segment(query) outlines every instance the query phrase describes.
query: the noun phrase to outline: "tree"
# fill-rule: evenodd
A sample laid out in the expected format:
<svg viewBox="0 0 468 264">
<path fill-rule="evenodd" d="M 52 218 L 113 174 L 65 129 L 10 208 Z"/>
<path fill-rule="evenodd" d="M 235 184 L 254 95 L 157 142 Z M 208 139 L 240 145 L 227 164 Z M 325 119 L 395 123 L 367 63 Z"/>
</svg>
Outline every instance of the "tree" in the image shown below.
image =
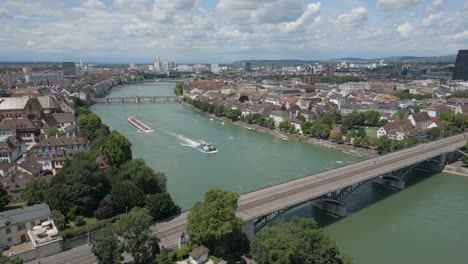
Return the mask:
<svg viewBox="0 0 468 264">
<path fill-rule="evenodd" d="M 182 82 L 177 82 L 175 87 L 174 88 L 174 93 L 178 96 L 182 96 L 183 94 L 183 90 L 184 82 L 180 81 Z"/>
<path fill-rule="evenodd" d="M 163 173 L 155 172 L 154 173 L 153 169 L 146 165 L 145 161 L 141 159 L 133 159 L 128 161 L 120 167 L 116 174 L 117 178 L 112 181 L 115 182 L 120 182 L 126 180 L 132 181 L 136 186 L 143 190 L 145 194 L 153 194 L 167 191 L 166 190 L 166 177 Z"/>
<path fill-rule="evenodd" d="M 109 164 L 113 166 L 119 166 L 132 159 L 131 143 L 122 135 L 116 131 L 112 131 L 106 141 L 104 145 L 103 153 L 106 157 Z"/>
<path fill-rule="evenodd" d="M 146 198 L 146 208 L 148 208 L 149 212 L 152 217 L 154 221 L 162 220 L 177 214 L 181 211 L 180 207 L 175 204 L 171 197 L 169 193 L 158 193 L 160 194 L 148 195 Z"/>
<path fill-rule="evenodd" d="M 106 219 L 111 217 L 114 215 L 114 211 L 112 201 L 106 200 L 108 199 L 104 199 L 100 201 L 99 206 L 93 213 L 96 218 L 101 220 L 102 219 Z"/>
<path fill-rule="evenodd" d="M 47 190 L 48 192 L 48 186 L 47 182 L 43 179 L 37 178 L 33 178 L 35 179 L 32 179 L 27 183 L 26 188 L 22 194 L 21 195 L 22 200 L 25 201 L 28 206 L 31 205 L 42 203 L 46 200 Z"/>
<path fill-rule="evenodd" d="M 305 117 L 299 113 L 296 118 L 301 121 L 304 122 L 306 121 Z"/>
<path fill-rule="evenodd" d="M 428 136 L 430 140 L 435 140 L 439 139 L 441 135 L 440 136 L 441 130 L 439 128 L 435 127 L 433 127 L 429 132 Z"/>
<path fill-rule="evenodd" d="M 144 192 L 131 181 L 124 181 L 116 184 L 112 186 L 111 193 L 112 200 L 115 211 L 119 213 L 123 213 L 133 208 L 144 204 Z"/>
<path fill-rule="evenodd" d="M 93 113 L 88 109 L 84 107 L 79 107 L 75 109 L 75 116 L 86 115 Z"/>
<path fill-rule="evenodd" d="M 70 210 L 75 210 L 78 215 L 91 216 L 97 207 L 99 202 L 109 192 L 109 185 L 107 179 L 103 175 L 97 164 L 93 155 L 85 152 L 74 154 L 74 158 L 66 161 L 63 167 L 52 180 L 46 199 L 47 202 L 53 210 L 58 210 L 67 215 Z"/>
<path fill-rule="evenodd" d="M 174 262 L 171 257 L 168 253 L 163 252 L 157 256 L 157 260 L 156 263 L 161 264 L 173 264 Z"/>
<path fill-rule="evenodd" d="M 418 105 L 415 106 L 414 111 L 416 113 L 420 113 L 421 111 L 422 106 L 418 104 Z"/>
<path fill-rule="evenodd" d="M 290 132 L 294 133 L 295 129 L 294 125 L 292 124 L 290 119 L 288 118 L 287 118 L 280 122 L 279 127 L 280 130 Z"/>
<path fill-rule="evenodd" d="M 404 116 L 404 112 L 398 111 L 397 111 L 395 115 L 396 115 L 396 116 L 399 120 L 403 120 Z"/>
<path fill-rule="evenodd" d="M 214 256 L 225 258 L 230 264 L 235 257 L 245 253 L 249 249 L 242 247 L 249 244 L 245 242 L 245 235 L 241 233 L 242 225 L 242 220 L 235 216 L 235 211 L 237 207 L 237 195 L 232 192 L 227 192 L 220 189 L 212 189 L 206 193 L 203 202 L 199 202 L 194 205 L 188 216 L 187 231 L 190 237 L 191 243 L 206 246 L 212 250 Z"/>
<path fill-rule="evenodd" d="M 343 141 L 342 140 L 343 136 L 342 133 L 337 133 L 330 135 L 330 139 L 339 143 Z"/>
<path fill-rule="evenodd" d="M 366 130 L 364 128 L 360 128 L 357 133 L 357 137 L 366 138 L 367 136 Z"/>
<path fill-rule="evenodd" d="M 99 230 L 94 239 L 94 242 L 92 246 L 92 251 L 96 257 L 99 264 L 109 264 L 120 263 L 121 258 L 122 248 L 119 242 L 119 240 L 115 233 L 113 229 L 109 227 Z"/>
<path fill-rule="evenodd" d="M 88 113 L 90 114 L 82 114 L 78 116 L 77 123 L 79 128 L 80 134 L 81 135 L 89 139 L 89 140 L 93 140 L 96 136 L 96 130 L 100 128 L 101 124 L 101 119 L 97 115 L 93 113 Z"/>
<path fill-rule="evenodd" d="M 0 188 L 0 211 L 1 211 L 8 205 L 10 201 L 8 192 L 3 188 L 3 185 L 1 185 Z"/>
<path fill-rule="evenodd" d="M 55 136 L 57 135 L 61 136 L 65 135 L 65 132 L 62 131 L 57 128 L 53 127 L 49 127 L 44 130 L 45 133 L 40 135 L 40 139 L 44 139 L 45 137 L 45 135 L 50 136 Z"/>
<path fill-rule="evenodd" d="M 295 217 L 289 222 L 279 221 L 270 227 L 265 227 L 262 231 L 257 234 L 252 243 L 251 252 L 253 259 L 260 264 L 300 264 L 304 263 L 313 264 L 326 263 L 335 264 L 343 263 L 343 259 L 336 244 L 318 228 L 314 220 Z"/>
<path fill-rule="evenodd" d="M 330 126 L 330 128 L 333 124 L 337 124 L 341 123 L 341 115 L 338 109 L 334 107 L 333 106 L 330 110 L 326 111 L 324 115 L 322 117 L 322 122 Z"/>
<path fill-rule="evenodd" d="M 0 264 L 23 264 L 23 260 L 18 257 L 8 257 L 0 253 Z"/>
<path fill-rule="evenodd" d="M 65 217 L 60 211 L 54 210 L 51 213 L 51 219 L 52 219 L 59 230 L 65 230 L 67 227 L 67 223 Z"/>
<path fill-rule="evenodd" d="M 121 215 L 115 223 L 113 230 L 123 239 L 122 244 L 122 249 L 133 257 L 133 263 L 140 264 L 152 263 L 155 257 L 159 252 L 158 239 L 151 234 L 149 227 L 152 222 L 152 218 L 146 208 L 134 208 L 129 213 Z"/>
</svg>

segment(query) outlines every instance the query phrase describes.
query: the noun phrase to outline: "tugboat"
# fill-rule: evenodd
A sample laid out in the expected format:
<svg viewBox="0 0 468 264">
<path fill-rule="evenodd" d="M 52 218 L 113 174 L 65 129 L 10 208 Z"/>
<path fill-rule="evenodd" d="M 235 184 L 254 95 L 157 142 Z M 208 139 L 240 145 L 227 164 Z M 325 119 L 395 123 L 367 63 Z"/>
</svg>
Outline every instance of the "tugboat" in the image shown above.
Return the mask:
<svg viewBox="0 0 468 264">
<path fill-rule="evenodd" d="M 198 145 L 197 148 L 200 152 L 207 153 L 216 153 L 218 151 L 216 147 L 211 144 L 206 143 L 202 143 Z"/>
</svg>

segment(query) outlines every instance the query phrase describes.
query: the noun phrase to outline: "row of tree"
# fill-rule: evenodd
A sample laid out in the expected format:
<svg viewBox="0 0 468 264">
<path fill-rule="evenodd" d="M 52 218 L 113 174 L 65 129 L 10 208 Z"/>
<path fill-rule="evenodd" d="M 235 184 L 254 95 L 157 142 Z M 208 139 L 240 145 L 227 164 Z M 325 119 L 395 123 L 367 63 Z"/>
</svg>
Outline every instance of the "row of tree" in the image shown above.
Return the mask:
<svg viewBox="0 0 468 264">
<path fill-rule="evenodd" d="M 249 114 L 245 116 L 241 116 L 240 120 L 246 122 L 250 124 L 255 124 L 260 126 L 265 127 L 272 129 L 274 129 L 276 128 L 274 120 L 271 118 L 266 118 L 262 116 L 263 115 L 256 113 L 258 114 Z"/>
<path fill-rule="evenodd" d="M 216 116 L 221 117 L 223 116 L 232 120 L 233 121 L 238 121 L 241 116 L 242 112 L 238 109 L 227 108 L 222 105 L 219 105 L 201 101 L 197 99 L 193 99 L 186 97 L 184 97 L 184 102 L 186 102 L 201 110 L 206 112 L 215 114 Z"/>
</svg>

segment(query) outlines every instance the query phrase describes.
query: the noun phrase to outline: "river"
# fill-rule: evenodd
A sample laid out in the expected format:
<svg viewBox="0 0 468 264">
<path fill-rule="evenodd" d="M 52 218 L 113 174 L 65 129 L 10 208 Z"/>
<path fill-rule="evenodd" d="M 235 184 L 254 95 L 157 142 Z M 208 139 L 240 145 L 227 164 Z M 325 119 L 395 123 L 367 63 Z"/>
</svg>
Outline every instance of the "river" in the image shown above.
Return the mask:
<svg viewBox="0 0 468 264">
<path fill-rule="evenodd" d="M 91 109 L 102 118 L 103 122 L 126 136 L 132 142 L 134 157 L 144 159 L 153 169 L 166 173 L 168 181 L 168 191 L 183 209 L 189 208 L 196 202 L 202 200 L 204 193 L 211 188 L 216 187 L 241 193 L 357 161 L 359 158 L 329 148 L 297 142 L 287 141 L 269 135 L 213 120 L 178 103 L 112 103 L 93 105 Z M 377 263 L 439 263 L 443 262 L 452 263 L 468 258 L 466 233 L 468 229 L 468 177 L 420 172 L 414 172 L 409 178 L 408 188 L 400 192 L 393 191 L 372 183 L 365 184 L 349 197 L 346 203 L 350 216 L 340 219 L 319 212 L 307 204 L 285 214 L 282 218 L 288 218 L 294 215 L 313 217 L 338 244 L 344 253 L 353 257 L 356 263 L 372 264 Z M 158 82 L 120 87 L 111 96 L 158 95 L 170 95 L 175 83 Z M 150 133 L 139 133 L 126 119 L 132 114 L 156 131 Z M 217 145 L 219 152 L 214 154 L 203 154 L 193 147 L 202 140 Z"/>
</svg>

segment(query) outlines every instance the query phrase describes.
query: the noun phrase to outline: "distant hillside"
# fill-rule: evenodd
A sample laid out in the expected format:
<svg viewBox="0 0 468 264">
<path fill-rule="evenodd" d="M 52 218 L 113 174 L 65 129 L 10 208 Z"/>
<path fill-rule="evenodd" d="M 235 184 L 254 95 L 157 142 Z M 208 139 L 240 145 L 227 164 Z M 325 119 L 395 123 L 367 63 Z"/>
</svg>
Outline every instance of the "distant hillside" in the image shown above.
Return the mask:
<svg viewBox="0 0 468 264">
<path fill-rule="evenodd" d="M 319 63 L 328 63 L 332 64 L 339 63 L 344 61 L 354 63 L 377 63 L 383 59 L 385 63 L 454 63 L 457 55 L 448 55 L 444 56 L 424 57 L 407 56 L 388 57 L 368 59 L 362 58 L 337 58 L 325 60 L 285 60 L 248 60 L 236 61 L 231 64 L 241 64 L 245 62 L 249 62 L 255 65 L 303 65 Z"/>
</svg>

